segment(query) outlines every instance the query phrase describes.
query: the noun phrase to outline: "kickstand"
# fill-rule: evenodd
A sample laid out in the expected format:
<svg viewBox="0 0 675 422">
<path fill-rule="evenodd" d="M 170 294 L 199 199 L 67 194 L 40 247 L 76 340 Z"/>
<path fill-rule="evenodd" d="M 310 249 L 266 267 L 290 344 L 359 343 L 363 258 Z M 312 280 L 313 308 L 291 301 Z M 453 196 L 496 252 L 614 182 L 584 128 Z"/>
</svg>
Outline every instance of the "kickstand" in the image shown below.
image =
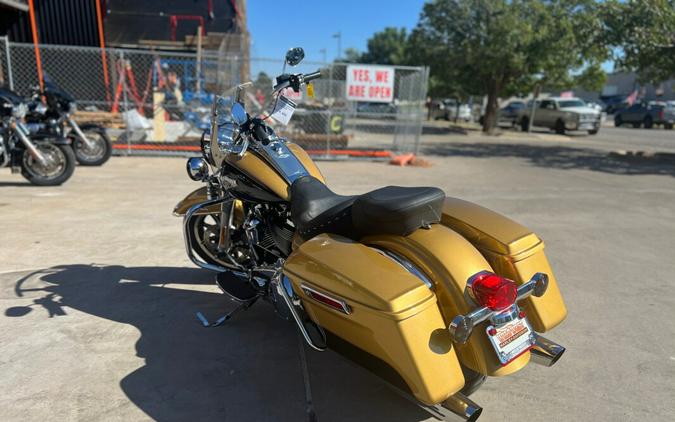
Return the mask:
<svg viewBox="0 0 675 422">
<path fill-rule="evenodd" d="M 308 422 L 318 422 L 317 416 L 314 411 L 313 404 L 310 382 L 310 379 L 308 367 L 305 350 L 305 344 L 304 339 L 298 330 L 298 341 L 299 353 L 301 368 L 302 372 L 305 391 L 306 406 L 305 408 Z"/>
<path fill-rule="evenodd" d="M 254 304 L 256 300 L 241 303 L 233 309 L 233 310 L 217 319 L 214 323 L 209 323 L 205 316 L 201 312 L 197 312 L 196 315 L 204 327 L 218 327 L 222 325 L 227 321 L 231 319 L 235 314 L 242 310 L 246 310 Z"/>
</svg>

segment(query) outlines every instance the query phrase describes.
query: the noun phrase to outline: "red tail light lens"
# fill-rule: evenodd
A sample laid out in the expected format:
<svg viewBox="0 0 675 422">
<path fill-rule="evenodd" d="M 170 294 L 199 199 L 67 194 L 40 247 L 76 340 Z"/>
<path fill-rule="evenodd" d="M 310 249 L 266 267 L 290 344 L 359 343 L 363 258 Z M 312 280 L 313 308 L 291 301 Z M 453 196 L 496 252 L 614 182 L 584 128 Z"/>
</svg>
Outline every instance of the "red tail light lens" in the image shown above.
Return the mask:
<svg viewBox="0 0 675 422">
<path fill-rule="evenodd" d="M 665 117 L 665 111 L 662 109 L 659 113 L 659 117 L 662 121 Z"/>
<path fill-rule="evenodd" d="M 487 272 L 481 272 L 472 277 L 469 281 L 471 291 L 474 299 L 478 304 L 486 307 L 491 310 L 495 311 L 504 309 L 514 304 L 517 296 L 517 284 L 511 280 L 501 277 L 493 273 Z"/>
</svg>

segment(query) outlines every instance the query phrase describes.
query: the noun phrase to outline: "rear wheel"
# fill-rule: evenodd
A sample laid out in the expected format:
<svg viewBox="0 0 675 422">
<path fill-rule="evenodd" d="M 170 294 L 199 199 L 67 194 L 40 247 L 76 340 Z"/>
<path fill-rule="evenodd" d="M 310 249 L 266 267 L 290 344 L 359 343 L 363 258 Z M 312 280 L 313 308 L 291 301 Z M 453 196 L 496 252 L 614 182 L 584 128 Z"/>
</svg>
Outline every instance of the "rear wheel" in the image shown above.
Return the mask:
<svg viewBox="0 0 675 422">
<path fill-rule="evenodd" d="M 69 179 L 73 173 L 75 168 L 76 162 L 75 154 L 69 145 L 59 145 L 46 142 L 42 142 L 35 145 L 47 161 L 43 164 L 36 160 L 26 149 L 23 153 L 22 160 L 22 174 L 30 183 L 40 186 L 49 186 L 60 185 Z"/>
<path fill-rule="evenodd" d="M 672 130 L 674 125 L 672 123 L 668 123 L 664 125 L 664 128 L 670 130 Z"/>
<path fill-rule="evenodd" d="M 77 136 L 73 136 L 73 145 L 78 163 L 84 166 L 99 166 L 107 162 L 111 155 L 112 151 L 112 144 L 107 134 L 103 128 L 82 129 L 90 144 L 85 143 Z"/>
<path fill-rule="evenodd" d="M 644 128 L 649 129 L 653 128 L 653 121 L 651 116 L 647 116 L 644 120 Z"/>
</svg>

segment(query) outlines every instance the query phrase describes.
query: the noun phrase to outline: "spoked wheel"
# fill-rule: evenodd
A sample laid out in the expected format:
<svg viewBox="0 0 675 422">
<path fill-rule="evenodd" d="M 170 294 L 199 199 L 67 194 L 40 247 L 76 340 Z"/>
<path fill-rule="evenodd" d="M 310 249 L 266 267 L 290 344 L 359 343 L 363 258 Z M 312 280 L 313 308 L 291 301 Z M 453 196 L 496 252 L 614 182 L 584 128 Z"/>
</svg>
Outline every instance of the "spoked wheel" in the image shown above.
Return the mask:
<svg viewBox="0 0 675 422">
<path fill-rule="evenodd" d="M 94 129 L 83 129 L 83 132 L 90 142 L 89 144 L 83 141 L 77 136 L 73 136 L 73 144 L 77 161 L 80 165 L 87 166 L 99 166 L 107 162 L 111 155 L 112 151 L 112 145 L 110 140 L 105 131 L 99 127 Z"/>
<path fill-rule="evenodd" d="M 188 222 L 188 228 L 190 235 L 190 244 L 196 255 L 207 263 L 221 266 L 232 267 L 231 263 L 218 257 L 218 251 L 217 251 L 219 236 L 220 219 L 218 215 L 208 214 L 210 215 L 194 215 Z"/>
<path fill-rule="evenodd" d="M 59 145 L 46 142 L 36 144 L 36 148 L 41 152 L 47 162 L 42 164 L 31 155 L 28 151 L 24 151 L 22 159 L 22 174 L 31 184 L 42 186 L 49 186 L 60 185 L 69 179 L 73 173 L 76 161 L 75 155 L 72 149 L 69 145 Z"/>
</svg>

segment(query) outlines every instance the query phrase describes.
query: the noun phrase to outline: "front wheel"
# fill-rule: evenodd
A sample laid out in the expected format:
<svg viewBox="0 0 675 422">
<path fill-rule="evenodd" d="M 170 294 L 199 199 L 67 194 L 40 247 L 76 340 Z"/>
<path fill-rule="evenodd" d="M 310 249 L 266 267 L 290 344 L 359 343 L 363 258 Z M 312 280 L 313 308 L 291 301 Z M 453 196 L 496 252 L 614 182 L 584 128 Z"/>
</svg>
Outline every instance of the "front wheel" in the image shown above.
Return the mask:
<svg viewBox="0 0 675 422">
<path fill-rule="evenodd" d="M 588 131 L 589 135 L 596 135 L 599 131 L 599 129 L 593 129 Z"/>
<path fill-rule="evenodd" d="M 92 127 L 94 128 L 81 129 L 90 142 L 90 144 L 86 143 L 76 135 L 73 136 L 73 146 L 78 164 L 85 166 L 100 166 L 109 160 L 112 152 L 112 144 L 105 130 L 99 127 Z"/>
<path fill-rule="evenodd" d="M 74 171 L 76 163 L 75 155 L 72 149 L 69 145 L 58 145 L 47 142 L 41 142 L 36 144 L 36 148 L 41 152 L 47 162 L 43 165 L 38 161 L 26 150 L 23 152 L 22 163 L 22 174 L 30 183 L 40 186 L 53 186 L 62 184 L 70 178 Z"/>
<path fill-rule="evenodd" d="M 232 263 L 227 262 L 219 258 L 218 247 L 220 220 L 219 215 L 208 214 L 210 215 L 193 215 L 187 223 L 190 236 L 190 245 L 195 254 L 207 263 L 220 266 L 231 267 Z"/>
<path fill-rule="evenodd" d="M 565 125 L 563 121 L 562 120 L 558 120 L 555 125 L 555 133 L 560 135 L 564 135 L 565 133 Z"/>
</svg>

